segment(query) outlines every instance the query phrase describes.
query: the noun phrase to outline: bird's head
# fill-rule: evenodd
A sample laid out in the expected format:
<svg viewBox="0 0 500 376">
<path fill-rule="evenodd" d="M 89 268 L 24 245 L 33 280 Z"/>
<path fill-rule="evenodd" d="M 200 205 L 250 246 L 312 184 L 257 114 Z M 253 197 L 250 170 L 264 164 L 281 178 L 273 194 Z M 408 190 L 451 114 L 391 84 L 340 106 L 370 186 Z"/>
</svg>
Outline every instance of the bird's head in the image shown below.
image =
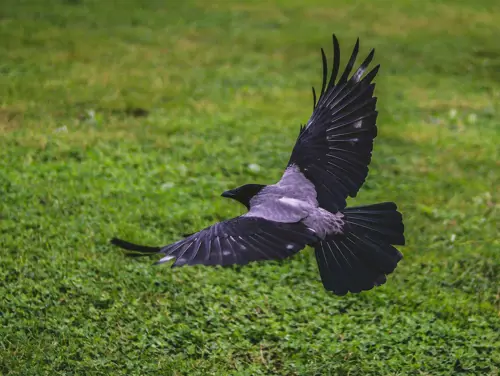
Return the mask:
<svg viewBox="0 0 500 376">
<path fill-rule="evenodd" d="M 250 200 L 263 189 L 266 185 L 256 184 L 247 184 L 237 188 L 223 192 L 220 196 L 233 199 L 245 205 L 249 210 L 250 206 Z"/>
</svg>

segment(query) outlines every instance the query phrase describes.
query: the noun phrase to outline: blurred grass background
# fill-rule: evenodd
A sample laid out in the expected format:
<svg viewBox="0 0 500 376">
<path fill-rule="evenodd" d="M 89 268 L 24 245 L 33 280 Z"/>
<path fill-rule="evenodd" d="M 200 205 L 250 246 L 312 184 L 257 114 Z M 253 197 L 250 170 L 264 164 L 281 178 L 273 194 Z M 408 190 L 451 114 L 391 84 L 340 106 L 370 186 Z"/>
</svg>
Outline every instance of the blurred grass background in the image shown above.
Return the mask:
<svg viewBox="0 0 500 376">
<path fill-rule="evenodd" d="M 500 363 L 500 249 L 499 237 L 500 5 L 495 1 L 404 1 L 350 2 L 318 0 L 229 1 L 3 0 L 0 9 L 0 366 L 2 375 L 272 375 L 499 375 Z M 312 251 L 308 249 L 290 260 L 227 269 L 151 267 L 151 260 L 129 260 L 107 243 L 115 235 L 144 244 L 166 244 L 186 233 L 243 212 L 235 203 L 218 197 L 222 191 L 248 182 L 275 183 L 286 164 L 300 124 L 308 119 L 313 105 L 309 86 L 321 84 L 320 46 L 331 56 L 331 32 L 340 38 L 344 63 L 358 35 L 361 40 L 361 56 L 376 48 L 376 62 L 382 65 L 377 82 L 379 131 L 368 181 L 351 205 L 394 200 L 405 215 L 407 241 L 404 259 L 385 285 L 365 293 L 338 298 L 323 290 Z"/>
</svg>

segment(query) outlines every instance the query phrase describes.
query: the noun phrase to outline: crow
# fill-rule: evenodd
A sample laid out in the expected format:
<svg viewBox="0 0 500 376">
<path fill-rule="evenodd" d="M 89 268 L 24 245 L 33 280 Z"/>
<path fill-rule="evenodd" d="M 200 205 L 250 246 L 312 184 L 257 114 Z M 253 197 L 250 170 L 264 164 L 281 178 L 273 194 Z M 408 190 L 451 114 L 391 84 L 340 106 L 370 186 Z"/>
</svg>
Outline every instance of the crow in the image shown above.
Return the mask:
<svg viewBox="0 0 500 376">
<path fill-rule="evenodd" d="M 339 296 L 369 290 L 386 282 L 386 275 L 392 273 L 403 256 L 393 245 L 405 245 L 403 218 L 394 203 L 388 202 L 364 206 L 346 207 L 346 197 L 355 197 L 366 178 L 377 131 L 376 123 L 377 115 L 373 81 L 379 69 L 379 64 L 364 75 L 374 56 L 373 49 L 355 72 L 350 77 L 359 49 L 359 37 L 346 67 L 338 80 L 340 61 L 339 41 L 333 34 L 333 66 L 329 75 L 325 51 L 321 49 L 323 73 L 321 91 L 318 99 L 313 86 L 313 112 L 308 122 L 300 127 L 300 131 L 287 166 L 280 180 L 272 185 L 248 184 L 223 192 L 221 196 L 238 201 L 247 208 L 247 212 L 240 216 L 217 223 L 174 243 L 161 247 L 152 247 L 137 245 L 115 238 L 110 241 L 136 255 L 163 254 L 157 265 L 175 258 L 172 267 L 187 265 L 243 265 L 253 261 L 282 260 L 295 254 L 308 245 L 314 248 L 322 282 L 325 289 Z"/>
</svg>

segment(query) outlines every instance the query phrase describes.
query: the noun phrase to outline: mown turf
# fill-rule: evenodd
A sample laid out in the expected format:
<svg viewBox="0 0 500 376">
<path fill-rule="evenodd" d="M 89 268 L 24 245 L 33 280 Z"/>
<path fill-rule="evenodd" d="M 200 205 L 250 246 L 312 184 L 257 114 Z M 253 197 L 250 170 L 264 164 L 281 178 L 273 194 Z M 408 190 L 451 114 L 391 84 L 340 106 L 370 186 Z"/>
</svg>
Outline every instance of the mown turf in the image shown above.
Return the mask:
<svg viewBox="0 0 500 376">
<path fill-rule="evenodd" d="M 442 375 L 498 375 L 500 367 L 500 258 L 499 227 L 500 9 L 497 1 L 389 1 L 367 2 L 279 0 L 271 1 L 176 1 L 4 0 L 0 6 L 0 369 L 2 375 Z M 337 297 L 323 291 L 313 253 L 309 249 L 282 263 L 271 262 L 240 268 L 185 268 L 151 267 L 152 260 L 127 259 L 107 242 L 113 236 L 153 245 L 165 244 L 213 222 L 242 212 L 241 207 L 218 196 L 222 191 L 248 182 L 273 183 L 280 177 L 301 124 L 312 112 L 311 84 L 320 85 L 320 46 L 330 51 L 330 33 L 338 34 L 345 57 L 359 35 L 363 55 L 375 46 L 377 63 L 382 63 L 376 91 L 379 101 L 379 133 L 368 180 L 354 204 L 394 200 L 404 213 L 408 246 L 402 248 L 405 258 L 384 286 L 362 294 Z"/>
</svg>

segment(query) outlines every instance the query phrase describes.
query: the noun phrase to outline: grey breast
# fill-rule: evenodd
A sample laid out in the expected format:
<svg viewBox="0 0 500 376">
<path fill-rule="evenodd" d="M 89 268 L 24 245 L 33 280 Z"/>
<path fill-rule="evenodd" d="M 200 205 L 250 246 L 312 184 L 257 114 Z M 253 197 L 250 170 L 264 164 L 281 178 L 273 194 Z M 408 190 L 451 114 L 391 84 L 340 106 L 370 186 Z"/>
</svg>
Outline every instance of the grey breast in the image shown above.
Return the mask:
<svg viewBox="0 0 500 376">
<path fill-rule="evenodd" d="M 278 222 L 291 223 L 302 221 L 307 226 L 316 232 L 319 237 L 323 238 L 332 233 L 341 233 L 344 225 L 343 217 L 342 213 L 331 213 L 326 210 L 319 207 L 316 197 L 316 191 L 314 186 L 300 171 L 296 166 L 292 165 L 286 169 L 282 177 L 278 183 L 266 187 L 250 201 L 250 211 L 244 216 L 250 216 L 259 217 Z"/>
<path fill-rule="evenodd" d="M 288 223 L 298 222 L 309 216 L 312 212 L 318 208 L 318 204 L 316 198 L 316 192 L 314 186 L 300 171 L 297 167 L 292 165 L 286 169 L 280 181 L 275 184 L 266 187 L 250 201 L 250 211 L 244 216 L 250 216 L 259 217 L 274 221 Z"/>
</svg>

